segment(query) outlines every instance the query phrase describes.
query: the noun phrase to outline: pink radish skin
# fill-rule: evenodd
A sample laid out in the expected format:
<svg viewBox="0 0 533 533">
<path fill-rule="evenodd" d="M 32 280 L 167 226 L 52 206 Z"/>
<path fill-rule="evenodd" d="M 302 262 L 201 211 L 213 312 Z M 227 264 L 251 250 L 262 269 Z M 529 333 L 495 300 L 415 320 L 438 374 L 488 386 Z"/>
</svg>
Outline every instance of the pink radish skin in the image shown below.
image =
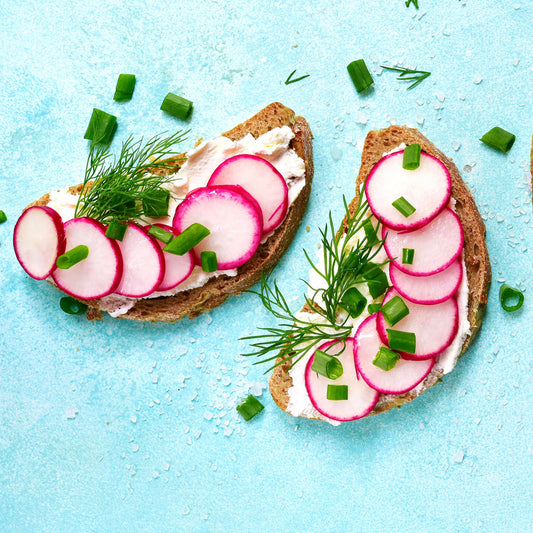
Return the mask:
<svg viewBox="0 0 533 533">
<path fill-rule="evenodd" d="M 163 280 L 165 272 L 165 264 L 162 250 L 151 236 L 149 236 L 139 225 L 129 222 L 123 241 L 117 241 L 121 251 L 124 264 L 123 275 L 114 293 L 128 297 L 139 298 L 147 296 L 156 290 Z"/>
<path fill-rule="evenodd" d="M 383 344 L 377 331 L 377 315 L 371 315 L 358 328 L 354 341 L 354 354 L 356 367 L 368 385 L 380 392 L 388 394 L 402 394 L 412 389 L 426 377 L 431 370 L 435 362 L 435 358 L 420 360 L 408 360 L 403 358 L 399 359 L 393 369 L 386 371 L 372 363 Z"/>
<path fill-rule="evenodd" d="M 64 225 L 66 240 L 66 251 L 80 245 L 86 245 L 89 249 L 89 254 L 87 258 L 66 270 L 56 269 L 52 275 L 54 281 L 59 288 L 68 294 L 80 299 L 89 300 L 103 297 L 113 292 L 117 286 L 122 276 L 123 268 L 122 256 L 117 242 L 106 237 L 105 233 L 106 229 L 104 225 L 93 219 L 85 217 L 68 220 Z"/>
<path fill-rule="evenodd" d="M 428 305 L 440 303 L 448 299 L 456 293 L 461 283 L 463 275 L 462 262 L 458 259 L 445 269 L 435 274 L 426 276 L 414 276 L 403 272 L 392 262 L 389 271 L 391 282 L 401 296 L 412 302 L 422 304 Z"/>
<path fill-rule="evenodd" d="M 180 233 L 194 223 L 199 223 L 208 228 L 211 233 L 194 248 L 194 252 L 196 264 L 201 264 L 200 255 L 202 251 L 215 251 L 217 258 L 219 271 L 236 268 L 247 262 L 254 254 L 260 242 L 262 231 L 262 213 L 258 204 L 241 186 L 224 186 L 202 187 L 191 191 L 177 209 L 173 221 L 173 227 Z"/>
<path fill-rule="evenodd" d="M 263 233 L 268 233 L 277 227 L 285 218 L 288 208 L 288 187 L 283 177 L 272 164 L 258 156 L 249 154 L 241 154 L 227 159 L 216 168 L 208 182 L 208 186 L 225 185 L 238 185 L 242 187 L 256 200 L 261 208 L 263 216 Z"/>
<path fill-rule="evenodd" d="M 165 273 L 163 279 L 155 291 L 166 291 L 174 288 L 187 279 L 193 271 L 194 265 L 194 257 L 191 251 L 181 256 L 163 251 L 163 255 L 165 264 Z M 157 223 L 155 226 L 170 232 L 177 236 L 178 233 L 171 226 Z M 161 250 L 165 247 L 165 243 L 157 239 L 155 239 Z M 150 230 L 150 226 L 146 226 L 146 231 Z"/>
<path fill-rule="evenodd" d="M 464 237 L 460 221 L 456 214 L 451 209 L 447 208 L 440 213 L 428 224 L 422 228 L 412 231 L 406 231 L 400 232 L 384 226 L 382 230 L 382 235 L 385 240 L 384 247 L 387 254 L 397 268 L 403 272 L 416 276 L 425 276 L 441 272 L 453 263 L 459 256 L 462 250 Z M 414 249 L 414 259 L 411 265 L 402 263 L 402 253 L 404 247 Z"/>
<path fill-rule="evenodd" d="M 13 243 L 16 256 L 19 262 L 28 275 L 35 279 L 40 280 L 47 278 L 55 269 L 58 256 L 64 253 L 66 240 L 61 216 L 54 210 L 46 206 L 34 206 L 27 209 L 19 218 L 14 228 Z"/>
<path fill-rule="evenodd" d="M 327 352 L 332 355 L 336 354 L 343 367 L 343 374 L 337 380 L 332 380 L 318 374 L 311 369 L 314 359 L 314 354 L 309 360 L 306 367 L 305 378 L 306 389 L 311 402 L 317 411 L 330 419 L 341 422 L 355 420 L 363 417 L 370 413 L 376 404 L 379 396 L 378 392 L 370 387 L 364 380 L 357 375 L 353 356 L 354 342 L 353 338 L 348 338 L 345 344 L 339 343 Z M 327 390 L 328 384 L 343 385 L 348 385 L 348 400 L 341 400 L 335 401 L 327 399 Z M 325 351 L 334 341 L 330 341 L 322 345 L 318 349 Z"/>
<path fill-rule="evenodd" d="M 388 341 L 386 329 L 392 329 L 415 333 L 416 337 L 416 349 L 414 354 L 401 353 L 405 358 L 418 360 L 434 357 L 450 345 L 458 331 L 458 306 L 456 301 L 453 297 L 441 303 L 432 305 L 418 304 L 402 299 L 409 309 L 409 314 L 391 327 L 387 324 L 380 311 L 377 316 L 377 329 L 382 342 L 388 346 Z M 398 292 L 393 287 L 386 294 L 382 304 L 386 303 L 395 296 L 399 296 Z"/>
<path fill-rule="evenodd" d="M 445 165 L 436 158 L 422 151 L 420 158 L 420 167 L 415 170 L 407 170 L 402 167 L 404 150 L 384 156 L 372 169 L 365 183 L 365 192 L 370 208 L 375 216 L 384 224 L 390 228 L 398 230 L 415 229 L 423 226 L 435 217 L 445 206 L 450 198 L 451 190 L 451 180 L 449 172 Z M 406 217 L 391 204 L 400 197 L 404 197 L 417 210 L 411 215 Z"/>
</svg>

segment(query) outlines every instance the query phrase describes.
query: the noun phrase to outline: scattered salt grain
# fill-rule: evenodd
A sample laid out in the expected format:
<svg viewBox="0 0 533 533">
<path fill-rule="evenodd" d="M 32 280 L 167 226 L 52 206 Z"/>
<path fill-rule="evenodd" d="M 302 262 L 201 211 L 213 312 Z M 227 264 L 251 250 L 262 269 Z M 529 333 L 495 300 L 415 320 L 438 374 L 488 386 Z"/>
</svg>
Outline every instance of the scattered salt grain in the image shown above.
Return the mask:
<svg viewBox="0 0 533 533">
<path fill-rule="evenodd" d="M 483 78 L 478 75 L 473 78 L 473 83 L 476 84 L 480 84 L 483 80 Z"/>
<path fill-rule="evenodd" d="M 136 422 L 137 424 L 137 418 L 136 416 L 132 416 L 130 419 L 131 422 L 135 424 Z"/>
<path fill-rule="evenodd" d="M 462 463 L 465 455 L 463 451 L 459 450 L 455 455 L 453 459 L 455 463 Z"/>
<path fill-rule="evenodd" d="M 72 408 L 68 408 L 66 409 L 66 413 L 65 415 L 67 419 L 75 419 L 77 414 L 79 413 L 78 409 Z"/>
<path fill-rule="evenodd" d="M 136 453 L 137 452 L 139 451 L 139 445 L 135 443 L 133 443 L 132 446 L 132 452 Z"/>
<path fill-rule="evenodd" d="M 456 141 L 452 141 L 451 145 L 454 150 L 457 151 L 460 149 L 461 145 L 461 143 Z"/>
<path fill-rule="evenodd" d="M 159 379 L 157 375 L 153 375 L 152 378 L 152 383 L 156 384 L 158 383 L 158 379 Z"/>
<path fill-rule="evenodd" d="M 421 115 L 418 115 L 416 119 L 416 120 L 419 125 L 423 125 L 425 120 L 425 117 Z"/>
</svg>

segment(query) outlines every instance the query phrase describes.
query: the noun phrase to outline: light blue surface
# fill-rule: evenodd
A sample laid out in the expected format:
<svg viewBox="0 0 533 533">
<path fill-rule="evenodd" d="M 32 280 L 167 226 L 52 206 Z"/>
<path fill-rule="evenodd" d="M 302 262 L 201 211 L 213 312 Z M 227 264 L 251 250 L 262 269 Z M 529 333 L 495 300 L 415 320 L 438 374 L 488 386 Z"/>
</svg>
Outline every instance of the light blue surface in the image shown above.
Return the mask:
<svg viewBox="0 0 533 533">
<path fill-rule="evenodd" d="M 529 531 L 531 526 L 532 429 L 531 425 L 532 223 L 529 152 L 533 127 L 532 0 L 451 0 L 440 2 L 421 0 L 419 12 L 401 0 L 289 2 L 145 2 L 45 1 L 3 0 L 0 6 L 0 206 L 10 219 L 0 227 L 0 332 L 0 531 L 18 532 L 123 531 Z M 308 118 L 314 134 L 315 182 L 307 213 L 292 246 L 274 273 L 296 310 L 301 306 L 307 267 L 301 248 L 313 250 L 329 208 L 340 217 L 343 194 L 351 198 L 365 133 L 392 123 L 415 125 L 456 162 L 470 186 L 485 220 L 494 276 L 483 330 L 469 351 L 443 382 L 400 410 L 334 428 L 318 422 L 292 418 L 278 409 L 269 395 L 264 369 L 239 356 L 247 347 L 238 338 L 272 322 L 252 295 L 246 294 L 197 319 L 172 325 L 129 323 L 108 318 L 95 322 L 65 315 L 58 308 L 59 293 L 45 283 L 29 279 L 16 262 L 11 244 L 13 226 L 24 205 L 47 191 L 81 181 L 88 147 L 82 136 L 93 106 L 118 115 L 119 125 L 113 148 L 130 134 L 150 136 L 164 130 L 191 128 L 189 148 L 197 137 L 213 137 L 277 99 Z M 347 62 L 364 57 L 375 79 L 374 91 L 362 97 L 355 92 L 346 72 Z M 191 122 L 182 123 L 158 110 L 162 99 L 170 90 L 195 101 Z M 496 124 L 515 133 L 518 139 L 508 156 L 481 145 L 479 136 Z M 413 91 L 379 66 L 384 63 L 415 66 L 433 73 Z M 517 314 L 506 314 L 499 305 L 498 288 L 504 280 L 525 290 L 526 304 Z M 260 392 L 266 410 L 249 424 L 239 418 L 234 407 L 248 392 Z M 116 104 L 111 100 L 118 73 L 136 73 L 137 84 L 132 102 Z M 292 70 L 311 77 L 286 87 L 283 83 Z"/>
</svg>

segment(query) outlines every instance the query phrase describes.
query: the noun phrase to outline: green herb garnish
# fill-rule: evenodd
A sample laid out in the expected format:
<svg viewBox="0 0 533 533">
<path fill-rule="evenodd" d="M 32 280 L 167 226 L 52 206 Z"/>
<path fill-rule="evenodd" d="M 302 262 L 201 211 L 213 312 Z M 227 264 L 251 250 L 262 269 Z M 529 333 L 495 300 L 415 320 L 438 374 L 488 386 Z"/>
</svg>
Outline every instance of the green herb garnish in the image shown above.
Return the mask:
<svg viewBox="0 0 533 533">
<path fill-rule="evenodd" d="M 419 84 L 425 79 L 430 76 L 431 73 L 427 71 L 416 70 L 403 67 L 390 67 L 381 65 L 381 68 L 385 69 L 390 71 L 399 72 L 400 74 L 397 79 L 404 81 L 410 81 L 414 82 L 408 86 L 408 90 L 413 88 Z"/>
<path fill-rule="evenodd" d="M 292 77 L 296 72 L 296 70 L 295 70 L 293 71 L 292 71 L 284 83 L 286 85 L 300 81 L 310 76 L 310 74 L 307 74 L 297 78 L 292 79 Z"/>
<path fill-rule="evenodd" d="M 414 5 L 417 10 L 419 9 L 418 0 L 406 0 L 405 4 L 407 8 L 408 7 L 412 4 Z"/>
</svg>

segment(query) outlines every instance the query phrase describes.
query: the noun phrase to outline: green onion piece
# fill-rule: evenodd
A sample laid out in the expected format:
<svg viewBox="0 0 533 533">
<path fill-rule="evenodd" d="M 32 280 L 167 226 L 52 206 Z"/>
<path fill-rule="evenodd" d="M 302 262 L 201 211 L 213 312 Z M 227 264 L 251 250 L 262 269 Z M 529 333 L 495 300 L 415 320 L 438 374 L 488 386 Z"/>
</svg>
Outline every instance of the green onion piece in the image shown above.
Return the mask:
<svg viewBox="0 0 533 533">
<path fill-rule="evenodd" d="M 367 282 L 370 294 L 374 299 L 385 293 L 389 286 L 387 276 L 380 267 L 380 266 L 375 263 L 369 262 L 363 269 L 362 275 Z"/>
<path fill-rule="evenodd" d="M 218 268 L 218 264 L 217 259 L 216 252 L 212 251 L 202 251 L 200 255 L 201 259 L 201 264 L 203 272 L 215 272 Z"/>
<path fill-rule="evenodd" d="M 393 369 L 397 362 L 400 358 L 400 355 L 386 347 L 382 346 L 377 353 L 373 361 L 373 364 L 386 371 Z"/>
<path fill-rule="evenodd" d="M 373 246 L 379 242 L 376 231 L 372 223 L 371 218 L 367 218 L 362 224 L 369 246 Z"/>
<path fill-rule="evenodd" d="M 116 101 L 126 101 L 131 100 L 134 90 L 136 82 L 136 77 L 132 74 L 120 74 L 118 78 L 114 95 L 113 99 Z"/>
<path fill-rule="evenodd" d="M 188 118 L 192 110 L 193 104 L 192 102 L 182 97 L 172 93 L 168 93 L 161 105 L 161 110 L 177 118 L 184 120 Z"/>
<path fill-rule="evenodd" d="M 399 351 L 408 353 L 413 354 L 416 349 L 416 337 L 415 333 L 407 332 L 391 329 L 387 329 L 387 334 L 389 346 L 391 350 Z"/>
<path fill-rule="evenodd" d="M 164 251 L 178 255 L 183 255 L 193 248 L 195 246 L 201 242 L 204 238 L 210 234 L 210 231 L 204 226 L 198 223 L 193 223 L 163 248 Z"/>
<path fill-rule="evenodd" d="M 402 214 L 406 217 L 408 217 L 413 214 L 416 210 L 403 196 L 392 202 L 392 205 Z"/>
<path fill-rule="evenodd" d="M 371 262 L 369 262 L 363 267 L 362 272 L 363 277 L 365 280 L 376 279 L 380 278 L 383 272 L 378 264 Z"/>
<path fill-rule="evenodd" d="M 341 299 L 341 304 L 348 312 L 351 317 L 354 318 L 358 317 L 364 310 L 367 303 L 366 299 L 356 287 L 351 287 L 344 293 Z"/>
<path fill-rule="evenodd" d="M 6 213 L 2 210 L 0 210 L 0 223 L 3 223 L 7 221 L 7 217 Z"/>
<path fill-rule="evenodd" d="M 348 399 L 348 385 L 342 385 L 328 384 L 327 391 L 327 399 L 335 401 L 346 400 Z"/>
<path fill-rule="evenodd" d="M 316 350 L 311 368 L 314 371 L 323 376 L 333 380 L 338 379 L 343 373 L 342 363 L 335 357 L 320 350 Z"/>
<path fill-rule="evenodd" d="M 117 128 L 117 117 L 94 107 L 84 138 L 88 139 L 95 143 L 110 144 Z"/>
<path fill-rule="evenodd" d="M 78 245 L 67 252 L 63 254 L 58 257 L 56 262 L 56 266 L 61 269 L 68 269 L 83 260 L 87 258 L 89 254 L 89 248 L 85 245 Z"/>
<path fill-rule="evenodd" d="M 113 221 L 109 225 L 105 233 L 106 237 L 120 241 L 122 241 L 125 235 L 128 226 L 125 224 Z"/>
<path fill-rule="evenodd" d="M 239 404 L 236 408 L 240 415 L 247 421 L 251 419 L 264 409 L 263 405 L 257 398 L 252 395 L 248 395 L 248 396 L 243 402 Z"/>
<path fill-rule="evenodd" d="M 503 284 L 500 288 L 499 295 L 501 305 L 504 310 L 508 312 L 514 312 L 518 310 L 522 307 L 524 300 L 524 294 L 518 289 L 511 287 L 507 284 Z M 516 301 L 516 303 L 512 304 L 509 302 Z"/>
<path fill-rule="evenodd" d="M 88 306 L 83 303 L 78 301 L 71 297 L 62 297 L 60 300 L 60 307 L 65 313 L 73 315 L 78 315 L 83 314 L 87 310 Z"/>
<path fill-rule="evenodd" d="M 160 188 L 152 191 L 142 200 L 143 212 L 146 217 L 153 218 L 158 218 L 168 216 L 168 211 L 170 196 L 170 192 L 168 189 Z"/>
<path fill-rule="evenodd" d="M 162 228 L 155 226 L 151 226 L 148 232 L 152 236 L 166 244 L 170 243 L 174 237 L 174 234 Z"/>
<path fill-rule="evenodd" d="M 393 326 L 403 318 L 409 314 L 409 309 L 402 299 L 398 296 L 395 296 L 381 307 L 381 312 L 386 322 L 391 326 Z"/>
<path fill-rule="evenodd" d="M 368 308 L 368 313 L 371 315 L 380 311 L 381 307 L 381 304 L 375 303 L 373 304 L 369 304 L 367 310 Z"/>
<path fill-rule="evenodd" d="M 404 150 L 403 157 L 403 161 L 402 165 L 404 169 L 409 170 L 414 170 L 420 167 L 420 162 L 421 148 L 419 144 L 412 144 L 407 146 Z"/>
<path fill-rule="evenodd" d="M 506 153 L 510 150 L 514 143 L 516 138 L 515 135 L 499 127 L 494 127 L 489 131 L 482 136 L 480 140 L 485 144 L 501 152 Z"/>
<path fill-rule="evenodd" d="M 413 264 L 415 250 L 410 248 L 403 248 L 402 251 L 402 264 Z"/>
<path fill-rule="evenodd" d="M 363 59 L 359 59 L 350 63 L 347 67 L 348 72 L 357 92 L 361 93 L 369 87 L 374 83 L 374 81 Z"/>
</svg>

